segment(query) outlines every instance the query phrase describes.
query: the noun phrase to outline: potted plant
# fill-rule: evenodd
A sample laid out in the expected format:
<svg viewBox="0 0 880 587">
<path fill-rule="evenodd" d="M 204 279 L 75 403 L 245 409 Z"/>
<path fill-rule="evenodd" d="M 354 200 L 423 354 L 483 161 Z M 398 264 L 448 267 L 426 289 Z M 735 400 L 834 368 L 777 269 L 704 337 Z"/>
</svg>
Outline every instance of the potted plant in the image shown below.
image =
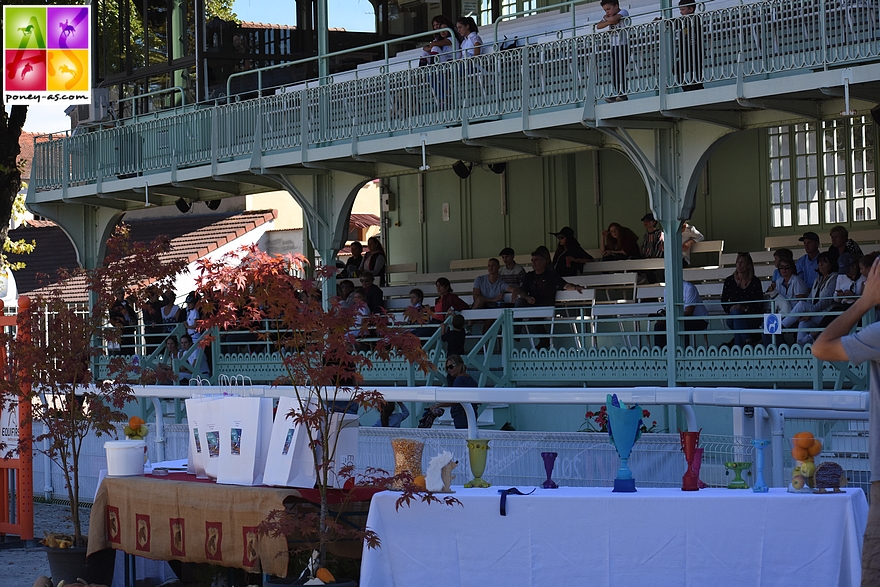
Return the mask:
<svg viewBox="0 0 880 587">
<path fill-rule="evenodd" d="M 18 325 L 19 335 L 14 337 L 7 333 L 0 335 L 9 357 L 5 365 L 6 372 L 0 382 L 0 401 L 7 405 L 16 404 L 22 399 L 31 403 L 30 417 L 24 420 L 32 430 L 30 437 L 20 438 L 19 447 L 43 452 L 63 472 L 69 503 L 73 534 L 66 537 L 48 535 L 44 542 L 51 553 L 56 550 L 69 550 L 78 553 L 77 565 L 85 562 L 85 543 L 80 516 L 80 459 L 85 440 L 91 436 L 116 435 L 116 424 L 129 418 L 122 409 L 133 397 L 130 385 L 138 370 L 120 355 L 110 361 L 112 380 L 96 381 L 91 370 L 94 359 L 104 351 L 101 339 L 117 343 L 123 335 L 119 328 L 106 327 L 119 291 L 126 290 L 126 303 L 136 303 L 149 283 L 170 281 L 183 267 L 182 262 L 168 262 L 167 254 L 171 245 L 166 237 L 150 243 L 131 243 L 126 226 L 121 225 L 108 241 L 104 266 L 93 270 L 60 271 L 61 281 L 22 304 Z M 82 309 L 69 304 L 65 298 L 65 287 L 81 287 L 84 283 L 93 301 L 90 308 Z M 74 573 L 65 579 L 71 582 L 79 577 Z"/>
<path fill-rule="evenodd" d="M 309 562 L 305 576 L 335 583 L 327 568 L 327 556 L 331 546 L 347 540 L 359 554 L 364 540 L 370 547 L 379 545 L 379 537 L 368 529 L 354 529 L 344 524 L 329 506 L 332 476 L 340 468 L 335 466 L 337 445 L 342 419 L 333 414 L 356 413 L 358 409 L 379 409 L 385 404 L 379 391 L 363 389 L 361 371 L 371 366 L 371 360 L 387 360 L 395 356 L 404 358 L 423 371 L 433 368 L 415 336 L 405 329 L 396 328 L 388 315 L 366 314 L 363 306 L 347 306 L 334 295 L 326 306 L 322 301 L 322 289 L 335 268 L 318 268 L 315 280 L 304 277 L 304 258 L 290 255 L 271 255 L 249 246 L 217 262 L 206 260 L 200 262 L 199 289 L 203 332 L 215 327 L 224 330 L 246 331 L 271 345 L 283 365 L 283 375 L 275 383 L 292 387 L 295 395 L 294 409 L 288 414 L 296 425 L 305 427 L 314 458 L 318 503 L 312 508 L 270 513 L 261 530 L 274 536 L 295 534 L 302 539 L 290 551 L 304 553 Z M 391 480 L 382 472 L 370 471 L 367 478 L 354 479 L 350 465 L 338 472 L 347 479 L 344 489 L 334 492 L 334 511 L 341 512 L 346 502 L 365 486 L 384 489 Z M 401 504 L 413 498 L 418 490 L 408 478 L 401 496 Z M 429 494 L 420 494 L 422 501 L 442 501 Z M 212 341 L 204 334 L 198 343 L 206 345 Z M 444 503 L 458 503 L 452 497 Z"/>
</svg>

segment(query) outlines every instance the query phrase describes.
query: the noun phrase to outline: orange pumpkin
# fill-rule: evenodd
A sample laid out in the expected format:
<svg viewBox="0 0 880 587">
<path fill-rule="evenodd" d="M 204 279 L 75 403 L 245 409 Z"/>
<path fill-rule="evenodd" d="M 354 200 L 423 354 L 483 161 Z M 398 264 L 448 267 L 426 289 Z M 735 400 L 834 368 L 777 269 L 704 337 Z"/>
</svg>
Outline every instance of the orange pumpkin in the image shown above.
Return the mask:
<svg viewBox="0 0 880 587">
<path fill-rule="evenodd" d="M 141 418 L 137 416 L 132 416 L 129 421 L 129 427 L 135 431 L 145 424 L 145 421 Z"/>
<path fill-rule="evenodd" d="M 335 578 L 330 571 L 323 567 L 318 569 L 316 573 L 316 577 L 325 583 L 335 583 Z"/>
</svg>

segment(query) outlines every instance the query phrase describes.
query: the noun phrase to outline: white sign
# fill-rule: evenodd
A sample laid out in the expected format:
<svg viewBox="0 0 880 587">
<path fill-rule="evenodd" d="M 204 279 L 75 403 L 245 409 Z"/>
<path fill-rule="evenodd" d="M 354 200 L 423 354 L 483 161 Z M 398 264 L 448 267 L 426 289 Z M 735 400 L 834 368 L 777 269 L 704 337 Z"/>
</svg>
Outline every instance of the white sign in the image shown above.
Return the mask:
<svg viewBox="0 0 880 587">
<path fill-rule="evenodd" d="M 782 334 L 782 321 L 781 314 L 764 314 L 763 326 L 764 328 L 764 334 L 771 335 Z"/>
<path fill-rule="evenodd" d="M 11 458 L 17 458 L 17 453 L 19 438 L 19 421 L 17 407 L 17 403 L 14 403 L 9 406 L 3 406 L 0 412 L 0 459 L 8 457 Z"/>
</svg>

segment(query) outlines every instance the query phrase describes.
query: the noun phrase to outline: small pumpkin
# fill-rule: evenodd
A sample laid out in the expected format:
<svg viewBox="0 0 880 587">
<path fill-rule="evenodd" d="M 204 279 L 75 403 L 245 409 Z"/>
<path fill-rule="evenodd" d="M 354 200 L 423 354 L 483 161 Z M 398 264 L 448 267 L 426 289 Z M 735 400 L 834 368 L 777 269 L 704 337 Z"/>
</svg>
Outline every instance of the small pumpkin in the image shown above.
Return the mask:
<svg viewBox="0 0 880 587">
<path fill-rule="evenodd" d="M 328 569 L 322 567 L 318 569 L 316 573 L 316 577 L 325 583 L 335 583 L 335 578 L 332 574 Z"/>
<path fill-rule="evenodd" d="M 138 429 L 145 424 L 145 421 L 141 418 L 137 416 L 132 416 L 129 421 L 129 427 L 134 430 Z"/>
<path fill-rule="evenodd" d="M 419 475 L 413 478 L 413 485 L 420 489 L 422 491 L 426 491 L 426 479 L 424 475 Z"/>
</svg>

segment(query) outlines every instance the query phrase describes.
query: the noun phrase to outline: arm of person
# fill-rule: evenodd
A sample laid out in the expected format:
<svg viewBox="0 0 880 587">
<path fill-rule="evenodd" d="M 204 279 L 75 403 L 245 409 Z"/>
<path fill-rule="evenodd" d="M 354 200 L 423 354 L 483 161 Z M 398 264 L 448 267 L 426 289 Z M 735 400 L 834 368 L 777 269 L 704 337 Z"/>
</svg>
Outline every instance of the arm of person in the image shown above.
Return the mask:
<svg viewBox="0 0 880 587">
<path fill-rule="evenodd" d="M 827 326 L 812 345 L 812 354 L 818 359 L 831 362 L 838 361 L 848 361 L 849 359 L 841 340 L 848 335 L 866 313 L 880 303 L 880 257 L 873 264 L 869 273 L 862 296 L 855 301 L 846 311 Z"/>
<path fill-rule="evenodd" d="M 376 258 L 372 271 L 375 276 L 379 276 L 384 270 L 386 260 L 383 255 L 379 254 Z M 377 278 L 376 284 L 382 285 Z"/>
<path fill-rule="evenodd" d="M 475 286 L 472 290 L 473 303 L 476 304 L 476 303 L 485 299 L 481 292 L 480 288 Z"/>
<path fill-rule="evenodd" d="M 473 49 L 473 56 L 477 56 L 481 54 L 481 49 L 482 41 L 478 40 L 474 42 Z"/>
<path fill-rule="evenodd" d="M 584 289 L 582 285 L 566 282 L 562 289 L 569 291 L 576 291 L 579 293 L 583 293 Z"/>
</svg>

